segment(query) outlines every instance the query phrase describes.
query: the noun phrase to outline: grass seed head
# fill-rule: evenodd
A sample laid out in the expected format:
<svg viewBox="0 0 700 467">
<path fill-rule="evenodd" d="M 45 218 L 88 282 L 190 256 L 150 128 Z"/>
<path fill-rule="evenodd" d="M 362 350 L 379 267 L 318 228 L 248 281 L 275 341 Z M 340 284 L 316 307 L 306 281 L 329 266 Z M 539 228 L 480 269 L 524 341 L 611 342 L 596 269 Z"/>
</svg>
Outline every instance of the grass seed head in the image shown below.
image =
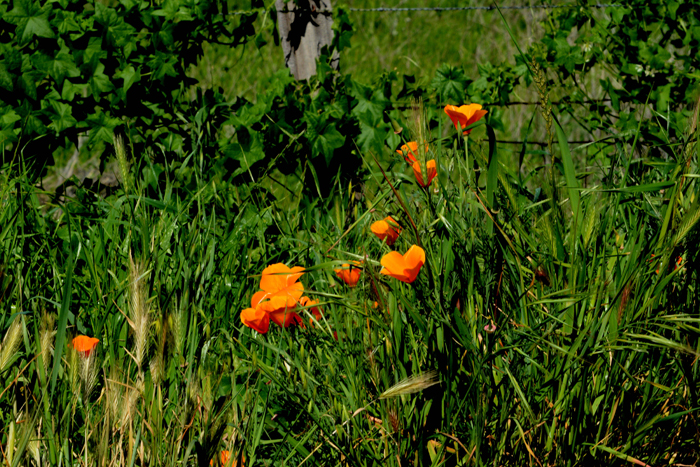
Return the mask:
<svg viewBox="0 0 700 467">
<path fill-rule="evenodd" d="M 22 332 L 22 324 L 20 316 L 16 316 L 12 323 L 5 334 L 0 349 L 0 373 L 8 367 L 10 362 L 15 354 L 21 340 Z"/>
<path fill-rule="evenodd" d="M 54 348 L 54 337 L 56 333 L 55 326 L 55 320 L 54 315 L 45 311 L 43 312 L 41 321 L 40 330 L 40 347 L 44 368 L 47 369 L 50 367 L 50 361 Z"/>
<path fill-rule="evenodd" d="M 391 387 L 382 393 L 378 398 L 383 399 L 419 392 L 431 386 L 439 383 L 436 372 L 434 370 L 429 372 L 423 373 L 406 378 Z"/>
<path fill-rule="evenodd" d="M 130 322 L 134 335 L 134 348 L 133 355 L 140 372 L 148 349 L 148 334 L 150 323 L 150 313 L 146 287 L 148 272 L 142 264 L 134 261 L 130 253 L 130 284 L 129 288 L 130 294 L 129 306 Z"/>
<path fill-rule="evenodd" d="M 129 164 L 127 159 L 126 148 L 122 139 L 121 136 L 115 136 L 114 141 L 115 153 L 119 167 L 121 178 L 121 182 L 123 186 L 125 192 L 129 192 Z"/>
</svg>

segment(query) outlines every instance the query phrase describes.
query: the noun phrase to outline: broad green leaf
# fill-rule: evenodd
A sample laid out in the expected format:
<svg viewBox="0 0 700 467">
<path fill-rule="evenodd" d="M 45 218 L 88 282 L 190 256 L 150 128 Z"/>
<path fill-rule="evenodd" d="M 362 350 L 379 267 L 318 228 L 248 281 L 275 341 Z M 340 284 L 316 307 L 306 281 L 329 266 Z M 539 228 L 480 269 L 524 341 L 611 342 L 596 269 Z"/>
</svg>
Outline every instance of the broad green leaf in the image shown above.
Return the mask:
<svg viewBox="0 0 700 467">
<path fill-rule="evenodd" d="M 323 133 L 317 135 L 313 143 L 312 151 L 314 156 L 323 155 L 327 165 L 330 165 L 333 156 L 334 150 L 343 146 L 345 139 L 336 128 L 334 124 L 329 124 L 324 128 Z"/>
<path fill-rule="evenodd" d="M 116 78 L 120 78 L 124 80 L 124 84 L 121 89 L 123 92 L 125 94 L 133 84 L 139 81 L 141 77 L 139 69 L 135 69 L 132 65 L 127 65 L 124 69 L 117 71 L 114 76 Z"/>
<path fill-rule="evenodd" d="M 73 56 L 66 47 L 58 52 L 54 58 L 49 63 L 48 73 L 59 84 L 63 81 L 64 77 L 76 77 L 80 76 L 80 72 L 73 60 Z"/>
<path fill-rule="evenodd" d="M 101 61 L 97 66 L 93 75 L 88 81 L 88 91 L 97 99 L 101 93 L 110 91 L 114 88 L 108 76 L 103 73 L 105 66 Z"/>
<path fill-rule="evenodd" d="M 51 100 L 50 105 L 51 123 L 47 126 L 52 129 L 57 133 L 76 125 L 77 121 L 72 115 L 72 107 L 69 105 L 64 103 Z"/>
<path fill-rule="evenodd" d="M 373 125 L 382 119 L 383 114 L 386 104 L 386 100 L 383 94 L 378 90 L 373 91 L 370 87 L 361 84 L 348 78 L 346 81 L 350 95 L 358 100 L 352 110 L 352 114 L 362 121 L 364 121 L 368 124 Z"/>
<path fill-rule="evenodd" d="M 244 143 L 240 142 L 241 138 L 225 148 L 225 153 L 234 159 L 239 162 L 239 167 L 232 172 L 231 176 L 235 177 L 239 175 L 248 173 L 254 164 L 265 158 L 265 153 L 260 136 L 257 132 L 248 130 L 250 135 Z"/>
<path fill-rule="evenodd" d="M 46 5 L 42 8 L 39 7 L 39 3 L 28 0 L 15 0 L 13 9 L 5 15 L 3 19 L 17 26 L 16 34 L 20 37 L 20 43 L 25 44 L 35 36 L 50 38 L 55 36 L 48 19 L 51 9 L 51 5 Z"/>
<path fill-rule="evenodd" d="M 14 88 L 13 83 L 13 79 L 14 75 L 8 71 L 4 64 L 5 63 L 0 62 L 0 86 L 8 91 L 12 92 Z"/>
<path fill-rule="evenodd" d="M 378 154 L 382 152 L 384 147 L 384 142 L 387 136 L 389 126 L 383 122 L 373 126 L 365 123 L 361 121 L 360 126 L 361 133 L 357 140 L 358 145 L 363 152 L 372 151 Z"/>
<path fill-rule="evenodd" d="M 94 143 L 102 141 L 111 145 L 114 141 L 114 129 L 121 124 L 121 120 L 117 118 L 112 118 L 107 113 L 99 112 L 89 116 L 86 120 L 86 122 L 90 128 L 90 135 L 87 143 Z"/>
<path fill-rule="evenodd" d="M 436 74 L 431 83 L 431 87 L 437 92 L 441 103 L 451 102 L 461 106 L 465 97 L 465 88 L 467 79 L 462 69 L 446 64 L 444 64 L 437 68 Z"/>
</svg>

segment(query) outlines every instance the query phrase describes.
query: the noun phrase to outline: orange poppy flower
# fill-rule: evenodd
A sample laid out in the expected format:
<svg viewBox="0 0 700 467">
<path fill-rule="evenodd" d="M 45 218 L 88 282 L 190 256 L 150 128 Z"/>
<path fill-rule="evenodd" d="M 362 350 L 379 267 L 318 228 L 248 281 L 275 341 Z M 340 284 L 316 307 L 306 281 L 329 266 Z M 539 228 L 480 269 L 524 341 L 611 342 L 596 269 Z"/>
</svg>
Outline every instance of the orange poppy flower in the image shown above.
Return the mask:
<svg viewBox="0 0 700 467">
<path fill-rule="evenodd" d="M 424 180 L 420 166 L 419 162 L 417 161 L 413 163 L 412 167 L 417 181 L 421 186 L 425 187 L 429 186 L 432 181 L 435 177 L 437 175 L 436 164 L 435 160 L 427 161 L 426 166 L 428 174 L 428 179 L 427 184 Z"/>
<path fill-rule="evenodd" d="M 463 129 L 480 120 L 483 116 L 487 114 L 487 110 L 482 110 L 482 106 L 479 104 L 470 104 L 468 105 L 463 105 L 459 107 L 452 105 L 447 105 L 444 109 L 445 113 L 449 116 L 457 130 L 462 129 L 464 135 L 468 135 L 472 131 Z"/>
<path fill-rule="evenodd" d="M 412 283 L 416 278 L 421 268 L 425 261 L 425 253 L 423 249 L 417 245 L 413 245 L 404 255 L 394 251 L 382 257 L 381 262 L 383 268 L 380 272 L 381 274 L 388 275 L 406 283 Z"/>
<path fill-rule="evenodd" d="M 280 262 L 267 267 L 263 270 L 260 285 L 263 293 L 257 302 L 274 297 L 285 297 L 287 307 L 292 307 L 297 304 L 303 293 L 304 288 L 302 283 L 297 281 L 304 273 L 304 267 L 296 267 L 290 268 Z"/>
<path fill-rule="evenodd" d="M 220 459 L 221 461 L 220 465 L 222 466 L 226 466 L 228 464 L 226 464 L 231 458 L 231 453 L 227 450 L 223 450 L 220 455 Z M 232 464 L 231 463 L 231 467 L 236 467 L 238 463 L 234 460 Z M 210 462 L 210 466 L 213 466 L 213 458 Z"/>
<path fill-rule="evenodd" d="M 293 324 L 301 324 L 302 321 L 299 315 L 294 311 L 296 304 L 292 306 L 288 306 L 288 297 L 282 296 L 273 296 L 268 300 L 263 299 L 266 294 L 264 291 L 258 291 L 253 297 L 251 302 L 253 307 L 266 313 L 271 321 L 280 326 L 286 328 Z"/>
<path fill-rule="evenodd" d="M 267 312 L 257 307 L 255 308 L 250 308 L 244 309 L 241 313 L 241 320 L 243 324 L 263 334 L 267 333 L 269 329 L 270 318 Z"/>
<path fill-rule="evenodd" d="M 334 270 L 337 276 L 343 280 L 349 287 L 355 287 L 359 281 L 361 273 L 361 269 L 357 267 L 361 264 L 358 262 L 351 262 L 354 264 L 343 264 L 341 269 L 336 269 Z"/>
<path fill-rule="evenodd" d="M 100 341 L 96 338 L 90 337 L 83 335 L 79 335 L 72 340 L 72 345 L 75 350 L 81 353 L 82 357 L 88 357 L 95 348 Z"/>
<path fill-rule="evenodd" d="M 412 164 L 417 161 L 418 151 L 418 146 L 417 142 L 413 141 L 402 145 L 399 149 L 395 151 L 400 154 L 401 154 L 408 163 Z M 428 145 L 426 144 L 425 148 L 425 152 L 428 153 Z"/>
<path fill-rule="evenodd" d="M 373 233 L 381 240 L 386 239 L 386 243 L 391 246 L 397 239 L 402 229 L 394 219 L 390 216 L 382 220 L 373 223 L 370 228 Z"/>
</svg>

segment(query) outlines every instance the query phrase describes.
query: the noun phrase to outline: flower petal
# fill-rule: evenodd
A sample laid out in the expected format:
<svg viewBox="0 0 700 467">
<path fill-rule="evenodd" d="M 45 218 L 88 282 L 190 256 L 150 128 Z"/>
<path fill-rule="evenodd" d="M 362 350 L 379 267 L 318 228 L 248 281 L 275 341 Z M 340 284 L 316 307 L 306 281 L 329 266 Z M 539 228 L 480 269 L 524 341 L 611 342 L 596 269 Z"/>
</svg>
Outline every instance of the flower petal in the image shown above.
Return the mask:
<svg viewBox="0 0 700 467">
<path fill-rule="evenodd" d="M 303 274 L 304 268 L 300 267 L 295 267 L 291 269 L 282 263 L 276 263 L 265 268 L 262 273 L 260 284 L 260 288 L 265 291 L 273 294 L 293 285 Z"/>
<path fill-rule="evenodd" d="M 246 308 L 241 313 L 241 320 L 243 324 L 263 334 L 268 333 L 270 319 L 268 313 L 259 308 Z"/>
<path fill-rule="evenodd" d="M 100 341 L 96 338 L 83 335 L 79 335 L 72 340 L 72 345 L 75 350 L 82 353 L 87 357 L 90 353 L 97 345 Z"/>
<path fill-rule="evenodd" d="M 381 263 L 383 267 L 379 274 L 388 275 L 402 281 L 405 276 L 404 274 L 405 262 L 403 256 L 399 252 L 393 251 L 382 257 Z"/>
</svg>

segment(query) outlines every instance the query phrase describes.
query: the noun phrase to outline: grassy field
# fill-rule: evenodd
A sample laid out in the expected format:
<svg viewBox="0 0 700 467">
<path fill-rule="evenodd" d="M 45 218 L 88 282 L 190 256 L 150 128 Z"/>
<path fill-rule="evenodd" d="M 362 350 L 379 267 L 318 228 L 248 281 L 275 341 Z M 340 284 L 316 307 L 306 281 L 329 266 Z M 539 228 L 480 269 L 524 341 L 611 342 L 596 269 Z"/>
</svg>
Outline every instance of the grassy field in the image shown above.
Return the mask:
<svg viewBox="0 0 700 467">
<path fill-rule="evenodd" d="M 520 106 L 502 115 L 506 130 L 496 133 L 480 119 L 469 135 L 459 133 L 441 106 L 429 101 L 400 113 L 400 144 L 416 142 L 413 154 L 359 152 L 362 177 L 329 176 L 331 191 L 326 197 L 307 184 L 306 166 L 290 171 L 271 163 L 262 176 L 241 182 L 220 177 L 216 159 L 208 160 L 209 127 L 192 125 L 192 147 L 180 157 L 157 146 L 135 154 L 128 141 L 115 140 L 115 158 L 106 165 L 115 175 L 108 186 L 69 182 L 70 197 L 33 181 L 22 158 L 7 161 L 0 172 L 0 464 L 11 466 L 383 466 L 693 466 L 700 457 L 699 398 L 700 206 L 697 106 L 682 136 L 658 146 L 619 136 L 603 155 L 587 161 L 588 148 L 567 143 L 580 137 L 564 117 L 547 129 L 547 118 L 535 117 L 532 134 L 554 144 L 518 154 L 495 140 L 520 135 L 536 108 Z M 476 72 L 476 65 L 515 55 L 514 45 L 493 11 L 431 13 L 353 13 L 355 45 L 342 56 L 342 71 L 367 82 L 395 68 L 429 82 L 442 61 Z M 227 98 L 256 99 L 283 64 L 280 50 L 268 45 L 258 50 L 250 46 L 235 51 L 210 47 L 194 74 L 205 87 L 223 86 Z M 538 35 L 540 9 L 505 12 L 523 46 Z M 302 161 L 309 156 L 291 142 L 286 147 Z M 536 85 L 517 96 L 534 100 Z M 368 1 L 351 7 L 381 6 Z"/>
<path fill-rule="evenodd" d="M 342 72 L 368 84 L 385 72 L 393 70 L 415 76 L 420 80 L 428 81 L 432 79 L 438 66 L 443 63 L 464 67 L 472 77 L 478 74 L 477 66 L 487 62 L 498 63 L 504 59 L 514 57 L 517 51 L 496 10 L 467 10 L 463 11 L 364 12 L 348 11 L 354 32 L 351 48 L 341 55 L 340 68 Z M 270 45 L 258 49 L 252 44 L 238 50 L 218 45 L 207 45 L 205 55 L 199 67 L 192 70 L 192 76 L 198 79 L 204 88 L 222 87 L 228 97 L 242 96 L 253 101 L 260 93 L 267 80 L 284 67 L 284 59 L 281 48 L 272 46 L 273 40 L 269 32 L 263 35 Z M 539 22 L 545 18 L 546 9 L 525 9 L 521 10 L 504 10 L 504 14 L 520 45 L 526 47 L 541 37 L 542 31 Z M 484 6 L 485 3 L 474 0 L 468 2 L 446 1 L 383 3 L 377 0 L 368 0 L 333 4 L 344 8 L 413 7 L 449 7 Z M 260 26 L 272 24 L 269 15 L 258 17 L 256 24 Z M 249 3 L 232 4 L 231 9 L 248 10 Z"/>
<path fill-rule="evenodd" d="M 363 199 L 348 186 L 327 200 L 309 200 L 281 209 L 241 187 L 215 186 L 196 166 L 180 167 L 155 186 L 148 160 L 123 154 L 119 189 L 105 199 L 83 190 L 64 203 L 38 204 L 38 189 L 20 178 L 3 178 L 1 196 L 3 329 L 0 368 L 3 379 L 3 456 L 8 465 L 206 465 L 226 450 L 237 465 L 512 465 L 535 464 L 576 465 L 637 463 L 679 465 L 698 459 L 696 422 L 699 334 L 697 326 L 698 220 L 697 160 L 693 139 L 679 149 L 679 162 L 649 165 L 624 163 L 623 155 L 603 170 L 610 179 L 622 179 L 622 188 L 580 188 L 570 172 L 553 178 L 544 198 L 532 193 L 510 170 L 452 135 L 456 138 L 417 156 L 439 158 L 451 171 L 438 174 L 439 183 L 426 189 L 416 184 L 411 168 L 398 166 L 384 177 L 376 162 Z M 304 267 L 300 288 L 317 304 L 285 308 L 300 323 L 285 329 L 272 323 L 264 335 L 241 324 L 241 314 L 258 288 L 269 290 L 260 274 L 275 263 Z M 390 250 L 403 253 L 420 245 L 426 256 L 414 282 L 407 284 L 380 272 Z M 390 214 L 403 229 L 392 248 L 375 237 L 369 226 Z M 349 288 L 334 271 L 356 260 L 360 282 Z M 73 339 L 81 334 L 100 339 L 96 347 L 81 348 Z M 475 186 L 474 161 L 486 178 L 484 191 Z M 198 180 L 195 192 L 178 188 L 188 175 Z"/>
</svg>

